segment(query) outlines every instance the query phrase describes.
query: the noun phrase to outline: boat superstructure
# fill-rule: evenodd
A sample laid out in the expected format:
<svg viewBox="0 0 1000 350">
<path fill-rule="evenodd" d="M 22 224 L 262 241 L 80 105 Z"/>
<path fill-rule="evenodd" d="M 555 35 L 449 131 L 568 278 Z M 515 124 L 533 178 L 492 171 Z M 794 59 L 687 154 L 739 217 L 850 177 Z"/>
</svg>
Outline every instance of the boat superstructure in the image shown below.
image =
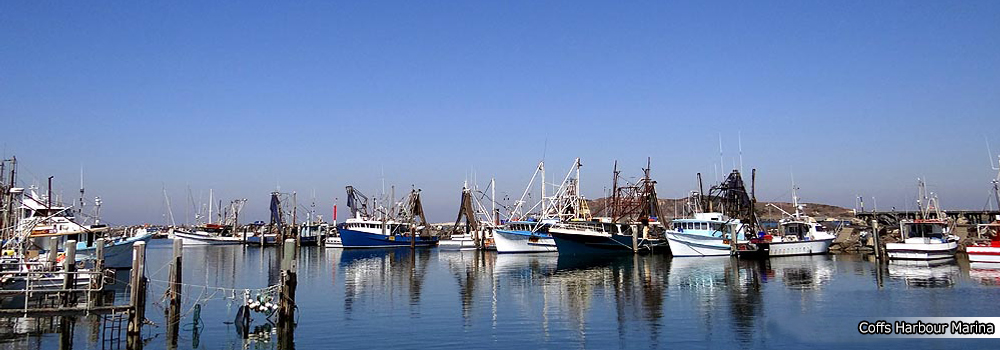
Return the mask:
<svg viewBox="0 0 1000 350">
<path fill-rule="evenodd" d="M 547 185 L 545 181 L 545 173 L 544 162 L 540 162 L 520 199 L 516 203 L 511 212 L 509 221 L 495 231 L 494 242 L 499 253 L 528 253 L 551 252 L 557 251 L 557 246 L 549 231 L 550 227 L 558 222 L 573 220 L 587 220 L 591 219 L 590 212 L 585 199 L 580 193 L 580 178 L 579 173 L 582 166 L 580 158 L 576 158 L 563 180 L 549 196 L 547 192 Z M 529 192 L 533 187 L 534 180 L 541 173 L 540 200 L 531 207 L 525 207 Z"/>
</svg>

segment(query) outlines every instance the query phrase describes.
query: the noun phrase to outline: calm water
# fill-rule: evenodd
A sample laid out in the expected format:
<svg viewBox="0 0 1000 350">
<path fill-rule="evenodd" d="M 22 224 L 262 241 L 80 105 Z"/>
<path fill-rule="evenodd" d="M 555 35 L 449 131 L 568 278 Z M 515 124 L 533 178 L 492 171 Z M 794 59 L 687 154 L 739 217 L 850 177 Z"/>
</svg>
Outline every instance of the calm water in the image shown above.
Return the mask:
<svg viewBox="0 0 1000 350">
<path fill-rule="evenodd" d="M 868 348 L 875 346 L 912 349 L 996 346 L 992 340 L 931 340 L 871 339 L 856 332 L 858 322 L 882 317 L 957 316 L 1000 316 L 1000 271 L 972 269 L 964 262 L 932 267 L 920 266 L 877 265 L 857 255 L 776 258 L 766 262 L 736 261 L 729 258 L 672 258 L 665 256 L 625 256 L 620 258 L 593 260 L 547 255 L 501 255 L 489 253 L 428 250 L 346 250 L 303 248 L 299 263 L 299 321 L 293 345 L 299 349 L 341 348 L 800 348 L 804 345 L 825 348 Z M 233 301 L 231 291 L 212 288 L 259 288 L 278 283 L 278 268 L 274 249 L 231 247 L 185 247 L 184 312 L 178 348 L 219 349 L 277 349 L 277 336 L 269 333 L 263 315 L 256 314 L 254 323 L 260 334 L 245 342 L 231 325 L 243 295 Z M 2 320 L 2 347 L 15 349 L 56 348 L 99 349 L 121 344 L 102 343 L 98 317 L 80 317 L 62 326 L 58 318 Z M 147 272 L 151 279 L 147 317 L 158 325 L 146 327 L 147 349 L 167 349 L 162 303 L 171 243 L 162 239 L 149 244 Z M 200 305 L 200 332 L 193 327 L 195 304 Z"/>
</svg>

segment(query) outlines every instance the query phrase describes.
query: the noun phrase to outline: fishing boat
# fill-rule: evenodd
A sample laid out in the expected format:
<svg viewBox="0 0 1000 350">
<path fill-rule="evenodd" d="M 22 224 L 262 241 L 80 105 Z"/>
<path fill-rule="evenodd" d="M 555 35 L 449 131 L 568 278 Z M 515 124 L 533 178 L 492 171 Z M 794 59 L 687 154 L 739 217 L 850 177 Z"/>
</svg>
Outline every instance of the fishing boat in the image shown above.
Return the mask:
<svg viewBox="0 0 1000 350">
<path fill-rule="evenodd" d="M 640 252 L 654 252 L 666 248 L 666 241 L 653 232 L 663 231 L 655 222 L 648 222 L 637 224 L 622 224 L 609 221 L 592 220 L 590 221 L 571 221 L 558 223 L 549 228 L 549 232 L 554 238 L 560 254 L 577 255 Z"/>
<path fill-rule="evenodd" d="M 776 205 L 768 203 L 768 205 L 781 211 L 786 217 L 780 220 L 777 235 L 763 237 L 763 241 L 768 245 L 768 256 L 778 256 L 827 254 L 836 236 L 827 232 L 825 228 L 813 218 L 805 214 L 796 192 L 797 188 L 793 180 L 792 194 L 794 213 L 789 213 Z"/>
<path fill-rule="evenodd" d="M 672 220 L 671 229 L 666 232 L 666 236 L 669 243 L 671 254 L 676 257 L 727 256 L 731 254 L 731 245 L 728 239 L 735 232 L 739 232 L 742 225 L 738 219 L 733 219 L 717 212 L 709 212 L 705 213 L 694 213 L 693 217 Z"/>
<path fill-rule="evenodd" d="M 747 191 L 740 172 L 734 169 L 721 183 L 710 188 L 708 196 L 702 196 L 700 173 L 699 177 L 699 192 L 694 192 L 689 198 L 689 206 L 693 217 L 673 220 L 671 227 L 665 234 L 670 246 L 671 254 L 676 257 L 692 257 L 719 256 L 733 254 L 743 257 L 767 257 L 767 245 L 759 241 L 757 232 L 760 225 L 754 209 L 755 200 L 753 193 Z"/>
<path fill-rule="evenodd" d="M 939 207 L 936 197 L 928 194 L 924 182 L 918 179 L 919 198 L 917 202 L 921 218 L 913 220 L 901 220 L 899 225 L 902 242 L 896 243 L 887 243 L 885 247 L 889 258 L 895 260 L 934 260 L 953 259 L 958 247 L 958 237 L 951 234 L 951 229 Z"/>
<path fill-rule="evenodd" d="M 175 239 L 181 239 L 185 245 L 229 245 L 242 244 L 245 238 L 233 235 L 230 226 L 218 224 L 205 224 L 195 227 L 193 231 L 188 231 L 180 229 L 175 229 L 173 234 Z"/>
<path fill-rule="evenodd" d="M 980 241 L 974 243 L 966 247 L 966 251 L 970 262 L 991 263 L 1000 263 L 1000 215 L 991 223 L 977 225 L 977 231 Z M 992 181 L 994 195 L 998 208 L 1000 208 L 1000 171 L 998 171 L 997 178 Z M 995 166 L 992 170 L 1000 170 L 1000 166 Z"/>
<path fill-rule="evenodd" d="M 614 253 L 666 251 L 667 242 L 663 237 L 664 227 L 656 220 L 659 216 L 659 207 L 655 189 L 655 182 L 650 177 L 649 160 L 643 170 L 644 176 L 634 184 L 620 183 L 620 172 L 615 161 L 610 205 L 604 210 L 612 215 L 606 220 L 595 219 L 585 220 L 564 220 L 551 226 L 548 231 L 552 236 L 561 254 L 609 254 Z"/>
<path fill-rule="evenodd" d="M 401 215 L 390 215 L 395 208 L 376 208 L 375 216 L 368 212 L 368 198 L 351 186 L 347 186 L 348 205 L 351 209 L 353 217 L 338 225 L 337 229 L 341 240 L 341 245 L 345 248 L 375 248 L 412 246 L 423 247 L 432 247 L 438 244 L 438 238 L 419 234 L 423 232 L 426 225 L 420 200 L 420 191 L 415 189 L 411 191 L 409 196 L 403 201 L 407 204 L 400 207 Z M 420 225 L 414 222 L 418 215 L 420 219 Z"/>
<path fill-rule="evenodd" d="M 237 234 L 236 228 L 239 227 L 238 222 L 239 215 L 246 203 L 246 199 L 237 199 L 230 202 L 228 208 L 219 208 L 224 212 L 216 214 L 220 217 L 217 224 L 213 212 L 213 199 L 214 191 L 210 190 L 208 210 L 207 223 L 197 225 L 190 231 L 185 229 L 177 228 L 173 229 L 173 238 L 182 240 L 185 245 L 229 245 L 242 244 L 246 238 L 246 234 Z M 196 221 L 201 221 L 201 216 L 196 214 Z"/>
<path fill-rule="evenodd" d="M 576 158 L 563 180 L 553 191 L 551 196 L 547 194 L 544 161 L 539 163 L 524 192 L 511 212 L 511 219 L 495 230 L 494 240 L 498 253 L 534 253 L 553 252 L 559 250 L 556 242 L 549 231 L 553 226 L 562 221 L 573 220 L 591 220 L 591 214 L 585 199 L 580 193 L 580 169 L 582 165 L 580 158 Z M 533 186 L 534 180 L 540 175 L 541 181 L 540 189 L 541 193 L 540 200 L 530 208 L 525 209 L 526 199 Z"/>
<path fill-rule="evenodd" d="M 452 227 L 452 231 L 449 239 L 440 241 L 438 249 L 455 251 L 470 250 L 495 250 L 495 233 L 499 219 L 499 212 L 496 207 L 495 196 L 495 181 L 491 180 L 487 188 L 493 195 L 488 195 L 485 191 L 479 190 L 478 185 L 471 189 L 467 182 L 463 185 L 462 197 L 456 222 Z M 489 210 L 483 205 L 482 200 L 490 200 L 493 209 Z M 464 217 L 465 223 L 461 224 Z"/>
</svg>

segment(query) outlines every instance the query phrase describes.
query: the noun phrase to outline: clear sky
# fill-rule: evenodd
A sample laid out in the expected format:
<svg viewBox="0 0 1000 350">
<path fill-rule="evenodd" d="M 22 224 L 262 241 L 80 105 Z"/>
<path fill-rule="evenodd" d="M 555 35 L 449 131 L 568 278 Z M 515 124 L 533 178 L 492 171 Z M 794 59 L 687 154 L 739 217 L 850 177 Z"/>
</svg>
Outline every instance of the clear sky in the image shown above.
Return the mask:
<svg viewBox="0 0 1000 350">
<path fill-rule="evenodd" d="M 719 134 L 723 137 L 725 169 L 734 167 L 741 133 L 744 169 L 758 168 L 758 199 L 788 200 L 792 172 L 804 200 L 852 207 L 856 195 L 876 197 L 880 208 L 913 206 L 917 177 L 926 177 L 946 208 L 983 209 L 996 173 L 989 168 L 986 139 L 1000 152 L 1000 1 L 922 1 L 626 2 L 556 1 L 90 2 L 6 1 L 0 3 L 0 130 L 4 156 L 19 156 L 22 184 L 40 183 L 53 174 L 57 191 L 74 198 L 83 166 L 89 196 L 102 195 L 105 220 L 115 224 L 164 222 L 163 187 L 168 190 L 178 219 L 189 206 L 188 187 L 196 201 L 207 201 L 208 188 L 224 199 L 249 198 L 244 218 L 265 220 L 270 190 L 297 191 L 303 199 L 316 192 L 318 206 L 328 212 L 336 197 L 344 205 L 344 185 L 352 184 L 368 194 L 380 190 L 381 183 L 422 187 L 431 221 L 454 220 L 462 183 L 473 171 L 482 185 L 495 175 L 501 192 L 520 194 L 539 159 L 546 158 L 550 178 L 562 176 L 575 157 L 582 157 L 584 195 L 599 198 L 610 183 L 612 163 L 618 159 L 627 176 L 637 176 L 648 155 L 661 197 L 680 197 L 696 187 L 695 174 L 701 171 L 711 183 L 719 162 Z"/>
</svg>

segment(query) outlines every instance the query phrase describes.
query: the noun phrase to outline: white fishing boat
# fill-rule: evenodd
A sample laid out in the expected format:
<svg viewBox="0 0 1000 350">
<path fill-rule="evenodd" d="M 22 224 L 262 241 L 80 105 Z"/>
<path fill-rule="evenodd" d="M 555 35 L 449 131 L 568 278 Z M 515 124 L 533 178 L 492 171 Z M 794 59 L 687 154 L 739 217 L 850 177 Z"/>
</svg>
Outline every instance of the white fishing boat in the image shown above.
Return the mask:
<svg viewBox="0 0 1000 350">
<path fill-rule="evenodd" d="M 229 245 L 242 244 L 246 239 L 246 232 L 237 233 L 235 228 L 239 226 L 238 221 L 239 215 L 246 203 L 246 199 L 237 199 L 230 202 L 229 206 L 223 213 L 219 213 L 219 223 L 215 223 L 212 204 L 214 192 L 210 190 L 207 223 L 195 226 L 193 230 L 174 228 L 172 236 L 175 239 L 181 239 L 185 245 Z M 196 216 L 196 221 L 200 221 L 200 216 Z"/>
<path fill-rule="evenodd" d="M 751 237 L 756 239 L 755 227 L 759 226 L 752 205 L 751 194 L 747 191 L 739 170 L 733 170 L 721 183 L 711 188 L 707 197 L 701 192 L 692 192 L 688 199 L 688 209 L 692 217 L 672 220 L 670 227 L 665 234 L 670 248 L 671 254 L 675 257 L 697 257 L 729 255 L 735 253 L 750 256 L 758 256 L 766 252 L 757 245 L 750 242 Z M 750 222 L 745 221 L 740 218 L 747 218 Z M 734 236 L 737 242 L 731 242 Z"/>
<path fill-rule="evenodd" d="M 485 191 L 479 189 L 478 184 L 471 188 L 467 182 L 463 184 L 462 199 L 459 209 L 458 216 L 453 226 L 450 237 L 439 242 L 438 247 L 442 250 L 495 250 L 495 231 L 500 220 L 495 200 L 495 180 L 491 180 Z M 491 203 L 492 210 L 487 209 L 482 201 L 487 200 Z M 461 224 L 465 217 L 465 225 Z M 493 194 L 486 194 L 488 190 Z"/>
<path fill-rule="evenodd" d="M 933 195 L 928 195 L 924 182 L 918 179 L 918 186 L 921 199 L 918 199 L 918 206 L 920 210 L 920 219 L 900 221 L 900 234 L 903 242 L 886 244 L 886 251 L 890 259 L 897 260 L 932 260 L 953 259 L 958 247 L 958 237 L 951 234 L 951 229 L 939 207 L 937 200 Z"/>
<path fill-rule="evenodd" d="M 191 231 L 176 229 L 173 231 L 174 239 L 182 239 L 185 245 L 227 245 L 242 244 L 244 238 L 232 235 L 229 226 L 217 224 L 204 224 L 197 227 Z"/>
<path fill-rule="evenodd" d="M 730 218 L 721 213 L 715 212 L 708 212 L 704 213 L 694 213 L 693 218 L 676 219 L 671 222 L 672 229 L 667 230 L 666 235 L 672 256 L 679 257 L 726 256 L 731 255 L 731 245 L 727 237 L 732 237 L 732 232 L 739 232 L 742 225 L 738 219 Z"/>
<path fill-rule="evenodd" d="M 768 255 L 772 257 L 779 256 L 827 254 L 836 236 L 827 232 L 825 228 L 813 218 L 805 214 L 796 192 L 797 188 L 793 180 L 792 189 L 792 194 L 794 213 L 789 213 L 776 205 L 769 203 L 768 205 L 781 211 L 787 217 L 780 220 L 777 234 L 769 237 L 765 236 L 764 241 L 768 248 Z"/>
</svg>

